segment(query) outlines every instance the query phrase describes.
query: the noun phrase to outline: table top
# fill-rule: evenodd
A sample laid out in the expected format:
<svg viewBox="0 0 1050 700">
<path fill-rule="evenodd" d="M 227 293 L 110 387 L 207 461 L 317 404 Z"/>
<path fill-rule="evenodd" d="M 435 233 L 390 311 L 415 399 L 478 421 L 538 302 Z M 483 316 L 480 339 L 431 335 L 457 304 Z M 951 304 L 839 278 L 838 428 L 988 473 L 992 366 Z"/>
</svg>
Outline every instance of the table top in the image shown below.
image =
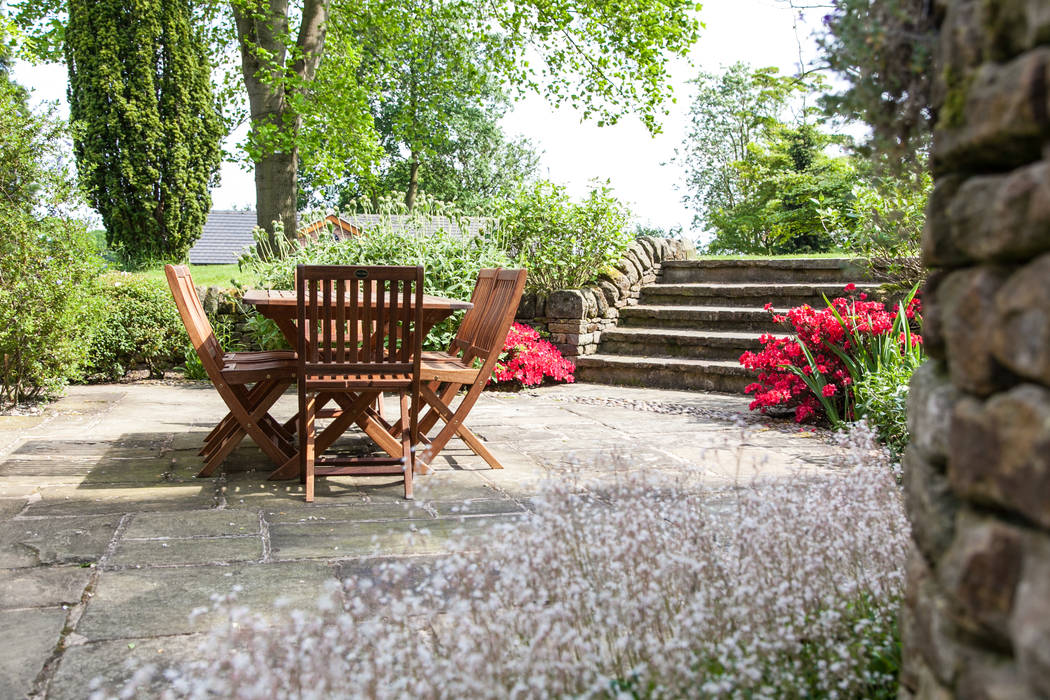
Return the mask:
<svg viewBox="0 0 1050 700">
<path fill-rule="evenodd" d="M 253 289 L 245 292 L 242 302 L 258 307 L 288 308 L 295 309 L 296 305 L 296 293 L 292 290 L 257 290 Z M 445 310 L 449 311 L 468 310 L 474 306 L 468 301 L 445 298 L 423 294 L 423 309 L 428 310 Z"/>
</svg>

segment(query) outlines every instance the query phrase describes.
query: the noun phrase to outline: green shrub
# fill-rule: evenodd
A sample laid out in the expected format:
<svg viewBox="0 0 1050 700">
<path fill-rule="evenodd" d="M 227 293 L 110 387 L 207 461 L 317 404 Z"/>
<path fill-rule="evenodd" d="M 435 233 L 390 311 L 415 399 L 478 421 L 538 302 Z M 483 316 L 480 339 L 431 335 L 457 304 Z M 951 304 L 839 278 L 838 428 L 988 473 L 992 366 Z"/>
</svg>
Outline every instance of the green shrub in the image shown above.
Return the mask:
<svg viewBox="0 0 1050 700">
<path fill-rule="evenodd" d="M 55 397 L 68 381 L 77 379 L 87 353 L 86 339 L 91 333 L 93 314 L 92 287 L 100 262 L 92 253 L 85 227 L 76 221 L 54 218 L 38 220 L 8 211 L 0 215 L 0 281 L 0 354 L 2 377 L 0 389 L 0 407 L 35 399 Z"/>
<path fill-rule="evenodd" d="M 500 234 L 517 263 L 528 270 L 528 289 L 532 291 L 549 291 L 578 288 L 591 281 L 621 258 L 633 239 L 633 232 L 627 226 L 630 215 L 625 206 L 612 196 L 608 186 L 597 187 L 580 203 L 572 202 L 564 187 L 547 182 L 542 182 L 521 190 L 516 198 L 502 205 L 498 212 L 501 221 Z"/>
<path fill-rule="evenodd" d="M 67 381 L 77 377 L 86 352 L 85 338 L 90 334 L 92 295 L 91 291 L 100 263 L 84 224 L 70 215 L 70 209 L 78 203 L 62 145 L 67 135 L 61 121 L 48 114 L 35 114 L 25 105 L 26 93 L 0 72 L 0 407 L 57 394 Z"/>
<path fill-rule="evenodd" d="M 128 371 L 144 364 L 150 370 L 150 376 L 161 376 L 164 370 L 184 360 L 189 341 L 170 291 L 165 283 L 135 278 L 124 275 L 108 275 L 102 278 L 100 288 L 101 306 L 98 323 L 89 348 L 87 374 L 91 379 L 114 380 L 121 378 Z"/>
<path fill-rule="evenodd" d="M 381 221 L 363 235 L 347 240 L 339 240 L 325 232 L 301 245 L 286 243 L 282 236 L 277 237 L 277 250 L 271 249 L 264 232 L 256 230 L 257 246 L 241 260 L 242 267 L 255 275 L 260 285 L 267 288 L 290 289 L 294 288 L 294 269 L 299 264 L 370 265 L 423 265 L 425 269 L 425 293 L 448 298 L 469 299 L 480 268 L 508 266 L 512 263 L 497 240 L 484 235 L 472 236 L 442 230 L 419 236 L 412 231 L 427 230 L 435 217 L 453 218 L 454 211 L 435 202 L 424 202 L 416 206 L 405 221 L 391 218 L 398 212 L 396 206 L 380 210 Z M 460 316 L 456 315 L 435 326 L 423 345 L 428 349 L 445 349 L 454 335 Z"/>
<path fill-rule="evenodd" d="M 906 354 L 900 363 L 882 365 L 864 375 L 854 386 L 854 393 L 857 415 L 864 417 L 877 432 L 881 440 L 896 457 L 901 455 L 909 439 L 906 416 L 910 378 L 922 359 Z"/>
</svg>

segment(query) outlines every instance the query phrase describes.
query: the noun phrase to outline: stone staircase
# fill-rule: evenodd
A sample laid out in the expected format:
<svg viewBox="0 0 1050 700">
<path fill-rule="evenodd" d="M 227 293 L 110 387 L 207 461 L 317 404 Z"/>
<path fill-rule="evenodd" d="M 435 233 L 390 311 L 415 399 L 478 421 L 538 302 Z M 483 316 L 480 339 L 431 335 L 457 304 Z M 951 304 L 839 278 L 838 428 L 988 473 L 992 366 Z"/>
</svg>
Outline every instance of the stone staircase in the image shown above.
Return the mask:
<svg viewBox="0 0 1050 700">
<path fill-rule="evenodd" d="M 841 295 L 844 285 L 855 282 L 859 291 L 874 291 L 879 285 L 865 281 L 865 272 L 846 259 L 777 259 L 716 259 L 665 261 L 655 283 L 643 286 L 637 304 L 620 309 L 617 327 L 603 331 L 596 354 L 578 357 L 576 378 L 588 382 L 738 393 L 755 378 L 738 363 L 743 351 L 760 349 L 759 339 L 763 333 L 786 333 L 785 329 L 774 324 L 764 306 L 770 302 L 778 312 L 807 303 L 818 308 L 824 304 L 822 294 L 832 297 Z"/>
</svg>

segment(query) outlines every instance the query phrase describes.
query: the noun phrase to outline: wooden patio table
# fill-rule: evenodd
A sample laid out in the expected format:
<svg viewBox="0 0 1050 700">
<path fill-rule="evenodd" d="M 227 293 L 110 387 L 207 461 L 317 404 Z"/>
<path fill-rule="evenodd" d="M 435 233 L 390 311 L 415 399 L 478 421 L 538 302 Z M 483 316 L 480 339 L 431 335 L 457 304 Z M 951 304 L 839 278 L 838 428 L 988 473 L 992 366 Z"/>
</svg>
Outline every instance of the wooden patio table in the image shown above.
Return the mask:
<svg viewBox="0 0 1050 700">
<path fill-rule="evenodd" d="M 333 441 L 353 422 L 357 423 L 382 449 L 393 456 L 400 453 L 400 445 L 389 431 L 389 425 L 368 406 L 354 405 L 362 402 L 349 402 L 343 397 L 332 396 L 326 398 L 340 403 L 341 411 L 327 413 L 328 417 L 335 417 L 336 421 L 317 438 L 319 446 L 326 439 Z M 296 294 L 293 290 L 248 290 L 241 301 L 255 307 L 260 314 L 274 321 L 290 345 L 295 348 L 298 336 Z M 434 326 L 458 311 L 471 309 L 473 304 L 467 301 L 424 295 L 422 332 L 425 336 Z M 298 452 L 282 466 L 270 473 L 270 480 L 298 478 L 299 474 Z M 295 425 L 296 415 L 287 424 Z M 326 397 L 322 397 L 322 406 Z"/>
</svg>

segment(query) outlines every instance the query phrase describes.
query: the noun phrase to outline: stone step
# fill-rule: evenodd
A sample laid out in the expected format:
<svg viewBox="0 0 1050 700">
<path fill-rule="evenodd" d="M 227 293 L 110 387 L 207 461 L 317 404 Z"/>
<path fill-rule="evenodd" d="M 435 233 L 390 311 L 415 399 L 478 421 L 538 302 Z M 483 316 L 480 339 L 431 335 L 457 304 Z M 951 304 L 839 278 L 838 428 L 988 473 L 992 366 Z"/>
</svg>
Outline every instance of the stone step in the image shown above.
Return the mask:
<svg viewBox="0 0 1050 700">
<path fill-rule="evenodd" d="M 863 263 L 856 263 L 848 258 L 756 258 L 752 259 L 709 259 L 670 261 L 663 261 L 660 279 L 662 283 L 717 282 L 842 282 L 861 282 L 869 279 L 871 275 Z"/>
<path fill-rule="evenodd" d="M 700 390 L 730 393 L 741 393 L 746 386 L 754 381 L 754 376 L 734 361 L 726 361 L 674 358 L 597 354 L 578 357 L 576 364 L 575 377 L 581 381 L 610 384 L 691 390 Z"/>
<path fill-rule="evenodd" d="M 638 305 L 621 308 L 619 319 L 618 328 L 690 329 L 699 331 L 750 332 L 756 333 L 767 332 L 774 333 L 784 331 L 783 327 L 773 323 L 770 313 L 761 308 L 750 307 L 664 305 Z M 776 307 L 779 312 L 784 313 L 783 307 Z"/>
<path fill-rule="evenodd" d="M 621 355 L 675 357 L 715 360 L 736 361 L 745 350 L 757 350 L 761 348 L 760 339 L 762 333 L 672 329 L 623 327 L 609 330 L 602 334 L 600 346 L 601 352 L 608 355 Z"/>
<path fill-rule="evenodd" d="M 823 295 L 832 298 L 843 295 L 844 284 L 834 283 L 675 283 L 647 285 L 641 291 L 639 305 L 687 305 L 691 306 L 716 304 L 731 307 L 754 307 L 761 308 L 768 302 L 780 309 L 805 304 L 824 306 Z M 878 285 L 871 283 L 859 283 L 856 291 L 871 293 L 878 289 Z"/>
</svg>

